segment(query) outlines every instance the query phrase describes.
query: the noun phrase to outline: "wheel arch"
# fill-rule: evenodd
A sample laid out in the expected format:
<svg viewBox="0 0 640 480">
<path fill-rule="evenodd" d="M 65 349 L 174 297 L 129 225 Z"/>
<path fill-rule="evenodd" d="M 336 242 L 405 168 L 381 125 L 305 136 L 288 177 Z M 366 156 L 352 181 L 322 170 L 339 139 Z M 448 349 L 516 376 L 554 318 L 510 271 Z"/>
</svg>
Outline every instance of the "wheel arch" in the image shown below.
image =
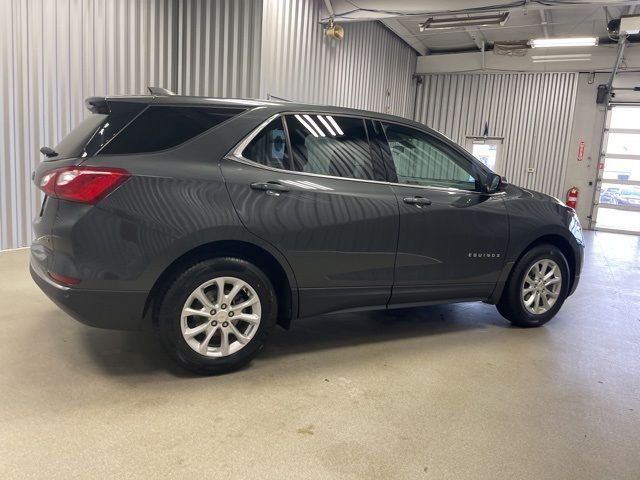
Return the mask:
<svg viewBox="0 0 640 480">
<path fill-rule="evenodd" d="M 512 272 L 514 267 L 529 250 L 539 245 L 546 244 L 550 244 L 560 249 L 567 261 L 570 273 L 569 293 L 576 279 L 577 259 L 573 248 L 569 240 L 562 235 L 557 233 L 548 233 L 540 236 L 523 247 L 514 261 L 510 261 L 507 265 L 507 271 L 503 271 L 501 275 L 501 279 L 494 290 L 487 303 L 495 303 L 499 300 Z"/>
<path fill-rule="evenodd" d="M 277 323 L 284 328 L 289 328 L 291 321 L 297 314 L 298 301 L 297 292 L 287 272 L 278 259 L 270 252 L 262 247 L 246 241 L 234 240 L 219 240 L 197 246 L 179 256 L 164 269 L 154 283 L 146 298 L 143 314 L 144 318 L 149 318 L 151 324 L 157 327 L 157 314 L 159 294 L 167 289 L 175 276 L 189 266 L 206 259 L 229 256 L 241 258 L 254 264 L 265 272 L 273 284 L 278 300 L 278 318 Z"/>
</svg>

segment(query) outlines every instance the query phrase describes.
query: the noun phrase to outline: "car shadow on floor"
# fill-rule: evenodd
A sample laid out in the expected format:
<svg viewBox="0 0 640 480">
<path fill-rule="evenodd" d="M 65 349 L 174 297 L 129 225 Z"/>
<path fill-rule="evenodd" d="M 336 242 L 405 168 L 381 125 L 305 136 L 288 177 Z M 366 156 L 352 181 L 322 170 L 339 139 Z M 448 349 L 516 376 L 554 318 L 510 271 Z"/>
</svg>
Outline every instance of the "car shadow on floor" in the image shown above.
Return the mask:
<svg viewBox="0 0 640 480">
<path fill-rule="evenodd" d="M 493 307 L 479 303 L 467 304 L 443 305 L 386 311 L 336 314 L 296 320 L 290 330 L 276 329 L 260 356 L 262 360 L 274 360 L 278 357 L 322 350 L 346 348 L 358 345 L 397 341 L 407 339 L 447 334 L 474 329 L 482 329 L 490 325 L 508 328 L 508 323 L 504 321 Z M 163 370 L 173 376 L 190 378 L 195 376 L 175 364 L 164 351 L 155 332 L 129 332 L 102 330 L 81 326 L 80 339 L 87 354 L 101 370 L 114 375 L 142 375 Z"/>
</svg>

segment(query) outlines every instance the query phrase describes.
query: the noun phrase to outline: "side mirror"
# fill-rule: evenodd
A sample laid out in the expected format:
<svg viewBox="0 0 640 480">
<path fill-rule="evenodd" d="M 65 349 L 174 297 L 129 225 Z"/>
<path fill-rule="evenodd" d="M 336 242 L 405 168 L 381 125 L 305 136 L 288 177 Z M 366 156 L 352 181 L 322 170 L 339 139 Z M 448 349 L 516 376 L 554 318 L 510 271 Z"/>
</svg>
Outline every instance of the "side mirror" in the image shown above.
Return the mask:
<svg viewBox="0 0 640 480">
<path fill-rule="evenodd" d="M 503 181 L 501 176 L 496 174 L 492 174 L 487 177 L 485 188 L 485 192 L 491 194 L 497 192 L 501 185 Z"/>
</svg>

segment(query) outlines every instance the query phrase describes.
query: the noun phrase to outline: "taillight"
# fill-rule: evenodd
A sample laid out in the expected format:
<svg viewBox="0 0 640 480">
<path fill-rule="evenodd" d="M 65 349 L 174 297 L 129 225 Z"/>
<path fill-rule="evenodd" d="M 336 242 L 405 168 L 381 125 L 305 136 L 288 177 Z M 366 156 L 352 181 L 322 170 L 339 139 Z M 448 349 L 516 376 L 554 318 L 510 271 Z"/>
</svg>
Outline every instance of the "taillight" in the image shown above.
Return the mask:
<svg viewBox="0 0 640 480">
<path fill-rule="evenodd" d="M 114 190 L 127 179 L 130 175 L 125 169 L 116 168 L 75 166 L 57 169 L 46 173 L 40 180 L 39 187 L 49 196 L 56 198 L 84 203 L 95 204 L 102 198 Z"/>
</svg>

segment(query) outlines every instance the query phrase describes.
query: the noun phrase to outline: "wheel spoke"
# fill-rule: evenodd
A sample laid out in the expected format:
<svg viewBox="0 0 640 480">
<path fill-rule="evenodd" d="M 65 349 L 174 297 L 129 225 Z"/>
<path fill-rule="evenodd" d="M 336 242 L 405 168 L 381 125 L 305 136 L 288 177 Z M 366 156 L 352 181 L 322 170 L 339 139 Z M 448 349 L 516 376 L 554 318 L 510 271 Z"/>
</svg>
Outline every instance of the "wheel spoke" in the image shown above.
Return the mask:
<svg viewBox="0 0 640 480">
<path fill-rule="evenodd" d="M 199 353 L 203 354 L 203 355 L 207 353 L 210 341 L 213 336 L 218 329 L 220 327 L 216 326 L 211 328 L 203 341 L 200 345 L 199 349 Z"/>
<path fill-rule="evenodd" d="M 219 307 L 223 302 L 224 304 L 224 293 L 225 279 L 223 278 L 217 278 L 215 281 L 217 288 L 217 294 L 216 305 Z"/>
<path fill-rule="evenodd" d="M 232 306 L 233 311 L 241 311 L 250 306 L 254 305 L 258 300 L 257 296 L 254 296 L 249 299 L 241 304 Z"/>
<path fill-rule="evenodd" d="M 229 293 L 229 294 L 225 295 L 226 301 L 227 304 L 230 305 L 237 295 L 242 287 L 244 286 L 244 282 L 236 282 Z"/>
<path fill-rule="evenodd" d="M 556 277 L 554 278 L 552 278 L 545 282 L 545 286 L 548 286 L 556 284 L 561 283 L 561 279 Z"/>
<path fill-rule="evenodd" d="M 540 294 L 540 296 L 543 309 L 544 307 L 547 311 L 551 307 L 548 301 L 547 295 L 544 292 Z"/>
<path fill-rule="evenodd" d="M 229 338 L 228 333 L 225 329 L 221 329 L 221 336 L 220 353 L 224 356 L 228 355 L 229 353 Z"/>
<path fill-rule="evenodd" d="M 258 324 L 260 322 L 260 318 L 258 315 L 252 314 L 241 313 L 233 317 L 235 319 L 239 321 L 241 320 L 254 325 Z"/>
<path fill-rule="evenodd" d="M 213 305 L 209 299 L 206 295 L 204 288 L 200 287 L 194 292 L 195 298 L 205 307 L 209 309 L 213 308 Z"/>
<path fill-rule="evenodd" d="M 552 291 L 547 289 L 545 292 L 548 295 L 546 296 L 553 298 L 551 299 L 555 299 L 558 298 L 559 294 L 559 292 Z"/>
<path fill-rule="evenodd" d="M 532 306 L 537 297 L 538 293 L 536 292 L 529 296 L 529 298 L 524 301 L 525 306 L 529 307 Z"/>
<path fill-rule="evenodd" d="M 556 271 L 556 267 L 554 265 L 546 275 L 544 275 L 543 280 L 547 280 L 555 276 Z"/>
<path fill-rule="evenodd" d="M 184 336 L 190 338 L 199 334 L 207 330 L 210 326 L 209 322 L 205 322 L 195 327 L 188 329 L 184 331 Z"/>
<path fill-rule="evenodd" d="M 244 345 L 245 344 L 249 342 L 250 338 L 241 333 L 236 327 L 235 325 L 229 323 L 229 327 L 236 338 L 238 342 L 239 342 Z"/>
<path fill-rule="evenodd" d="M 197 316 L 208 317 L 209 315 L 209 311 L 207 310 L 199 310 L 191 308 L 185 308 L 183 311 L 183 316 Z"/>
</svg>

